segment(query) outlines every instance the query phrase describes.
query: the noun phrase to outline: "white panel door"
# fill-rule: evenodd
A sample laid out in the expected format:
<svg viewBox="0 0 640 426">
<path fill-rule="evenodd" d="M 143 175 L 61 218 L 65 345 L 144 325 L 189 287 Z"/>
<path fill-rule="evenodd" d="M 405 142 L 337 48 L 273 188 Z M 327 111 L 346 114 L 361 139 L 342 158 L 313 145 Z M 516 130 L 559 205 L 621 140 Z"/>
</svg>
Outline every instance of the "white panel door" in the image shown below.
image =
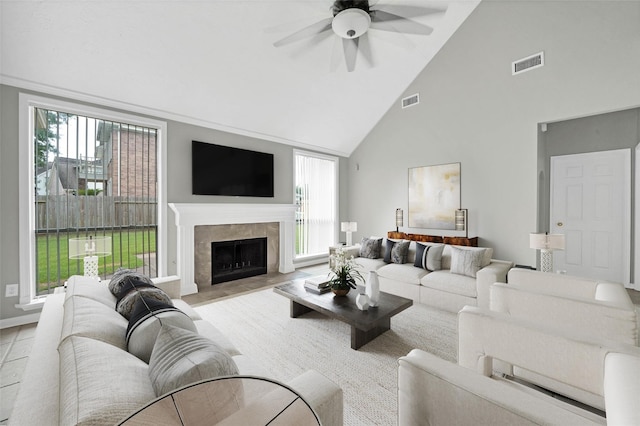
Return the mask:
<svg viewBox="0 0 640 426">
<path fill-rule="evenodd" d="M 631 157 L 631 150 L 615 150 L 599 152 L 551 157 L 551 169 L 550 232 L 565 234 L 566 248 L 562 251 L 554 251 L 554 270 L 564 270 L 569 274 L 629 284 L 630 274 L 630 229 L 631 207 L 630 203 L 631 187 L 630 169 Z"/>
</svg>

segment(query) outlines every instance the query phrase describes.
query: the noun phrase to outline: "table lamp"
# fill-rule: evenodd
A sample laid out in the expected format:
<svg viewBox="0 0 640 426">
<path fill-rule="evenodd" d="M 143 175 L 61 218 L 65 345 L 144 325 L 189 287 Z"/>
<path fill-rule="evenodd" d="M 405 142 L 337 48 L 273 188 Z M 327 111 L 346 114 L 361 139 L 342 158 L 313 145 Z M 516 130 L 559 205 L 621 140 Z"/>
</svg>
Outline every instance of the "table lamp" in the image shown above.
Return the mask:
<svg viewBox="0 0 640 426">
<path fill-rule="evenodd" d="M 565 246 L 565 238 L 564 234 L 533 233 L 530 233 L 530 248 L 537 249 L 541 251 L 540 255 L 541 271 L 546 272 L 553 272 L 553 250 L 564 250 Z"/>
<path fill-rule="evenodd" d="M 352 243 L 352 233 L 357 231 L 357 222 L 342 222 L 341 225 L 341 231 L 346 233 L 346 240 L 347 238 L 346 245 L 351 247 Z"/>
<path fill-rule="evenodd" d="M 78 259 L 82 258 L 84 263 L 84 276 L 91 277 L 100 280 L 98 272 L 98 258 L 108 256 L 112 254 L 112 238 L 105 236 L 91 236 L 87 237 L 78 237 L 69 239 L 69 259 Z"/>
<path fill-rule="evenodd" d="M 399 232 L 399 227 L 402 227 L 403 225 L 403 211 L 401 208 L 397 208 L 396 211 L 395 217 L 396 225 L 396 232 Z"/>
</svg>

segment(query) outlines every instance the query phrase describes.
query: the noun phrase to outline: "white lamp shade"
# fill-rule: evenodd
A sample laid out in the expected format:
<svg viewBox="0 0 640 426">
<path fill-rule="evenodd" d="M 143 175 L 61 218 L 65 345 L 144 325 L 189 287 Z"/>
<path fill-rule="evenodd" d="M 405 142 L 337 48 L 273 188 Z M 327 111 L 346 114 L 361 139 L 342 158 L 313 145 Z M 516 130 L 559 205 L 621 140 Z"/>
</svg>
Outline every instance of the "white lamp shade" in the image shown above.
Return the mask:
<svg viewBox="0 0 640 426">
<path fill-rule="evenodd" d="M 397 208 L 396 211 L 396 217 L 395 215 L 396 223 L 396 227 L 400 227 L 403 226 L 403 211 L 401 208 Z"/>
<path fill-rule="evenodd" d="M 564 250 L 565 246 L 565 235 L 563 234 L 532 233 L 530 235 L 530 248 L 534 249 L 547 250 Z"/>
<path fill-rule="evenodd" d="M 357 232 L 357 222 L 342 222 L 341 225 L 341 231 L 344 232 Z"/>
<path fill-rule="evenodd" d="M 84 237 L 70 238 L 68 242 L 69 246 L 68 247 L 69 251 L 68 255 L 70 259 L 80 259 L 89 256 L 105 257 L 112 254 L 112 238 L 104 236 L 97 236 L 95 237 Z"/>
<path fill-rule="evenodd" d="M 339 37 L 347 39 L 353 39 L 361 36 L 368 30 L 371 23 L 371 19 L 368 13 L 361 9 L 357 8 L 348 8 L 338 13 L 332 20 L 332 29 Z"/>
</svg>

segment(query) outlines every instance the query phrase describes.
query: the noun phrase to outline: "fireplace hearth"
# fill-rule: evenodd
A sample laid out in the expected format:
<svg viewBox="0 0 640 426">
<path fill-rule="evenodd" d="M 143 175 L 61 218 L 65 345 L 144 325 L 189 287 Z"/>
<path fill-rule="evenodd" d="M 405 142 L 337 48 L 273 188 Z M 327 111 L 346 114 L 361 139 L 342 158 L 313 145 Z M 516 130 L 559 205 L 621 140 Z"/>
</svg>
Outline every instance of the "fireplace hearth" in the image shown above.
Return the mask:
<svg viewBox="0 0 640 426">
<path fill-rule="evenodd" d="M 212 285 L 233 280 L 255 276 L 267 273 L 267 238 L 251 238 L 247 239 L 228 241 L 215 241 L 211 243 L 211 257 Z"/>
</svg>

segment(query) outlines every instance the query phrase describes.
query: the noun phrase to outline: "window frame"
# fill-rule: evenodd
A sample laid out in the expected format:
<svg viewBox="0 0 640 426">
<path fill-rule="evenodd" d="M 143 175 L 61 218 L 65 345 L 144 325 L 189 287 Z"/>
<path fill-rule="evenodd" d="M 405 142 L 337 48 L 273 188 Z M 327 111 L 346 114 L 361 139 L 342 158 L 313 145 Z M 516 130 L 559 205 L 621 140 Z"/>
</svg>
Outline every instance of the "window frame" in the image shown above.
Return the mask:
<svg viewBox="0 0 640 426">
<path fill-rule="evenodd" d="M 293 195 L 294 205 L 296 205 L 296 189 L 297 185 L 296 178 L 296 156 L 301 155 L 323 159 L 331 161 L 334 163 L 335 183 L 334 194 L 335 192 L 335 212 L 334 237 L 333 235 L 334 245 L 339 239 L 339 235 L 338 231 L 340 222 L 339 210 L 340 211 L 339 205 L 340 195 L 339 191 L 340 187 L 339 177 L 340 163 L 340 157 L 298 149 L 294 149 L 293 152 L 292 164 L 293 180 Z M 295 251 L 295 245 L 294 243 L 293 252 L 294 264 L 300 265 L 307 261 L 322 257 L 328 256 L 329 250 L 328 246 L 326 256 L 323 254 L 297 255 Z M 297 235 L 297 230 L 294 229 L 294 241 Z M 295 226 L 297 226 L 297 221 L 294 221 Z"/>
<path fill-rule="evenodd" d="M 35 207 L 33 202 L 35 194 L 33 158 L 35 154 L 33 141 L 34 131 L 35 108 L 59 111 L 111 121 L 120 122 L 156 129 L 158 133 L 157 140 L 157 216 L 158 220 L 157 239 L 157 269 L 159 278 L 167 274 L 167 240 L 166 149 L 167 122 L 135 115 L 131 113 L 118 112 L 102 107 L 97 107 L 26 93 L 19 93 L 19 166 L 18 179 L 19 197 L 18 201 L 19 215 L 19 280 L 20 292 L 19 303 L 15 306 L 26 311 L 40 309 L 47 296 L 37 296 L 35 270 Z"/>
</svg>

